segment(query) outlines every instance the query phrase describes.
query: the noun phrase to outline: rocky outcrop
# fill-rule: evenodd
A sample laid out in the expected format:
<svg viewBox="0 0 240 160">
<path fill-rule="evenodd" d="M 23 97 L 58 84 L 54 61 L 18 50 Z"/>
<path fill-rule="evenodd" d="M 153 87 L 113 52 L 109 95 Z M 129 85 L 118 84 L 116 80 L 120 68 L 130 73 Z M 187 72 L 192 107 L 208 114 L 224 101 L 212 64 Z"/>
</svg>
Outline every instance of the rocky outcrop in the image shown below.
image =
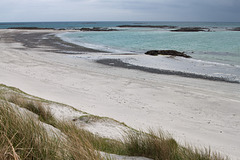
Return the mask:
<svg viewBox="0 0 240 160">
<path fill-rule="evenodd" d="M 175 26 L 161 25 L 161 26 L 147 25 L 121 25 L 116 27 L 125 28 L 159 28 L 172 29 L 177 27 Z"/>
<path fill-rule="evenodd" d="M 236 28 L 231 29 L 231 31 L 240 31 L 240 27 L 236 27 Z"/>
<path fill-rule="evenodd" d="M 117 29 L 105 28 L 98 27 L 94 27 L 92 28 L 85 28 L 77 29 L 75 30 L 86 31 L 119 31 Z"/>
<path fill-rule="evenodd" d="M 170 30 L 173 32 L 196 32 L 205 31 L 209 31 L 211 30 L 207 28 L 195 27 L 185 27 L 183 28 L 178 29 L 174 30 Z"/>
<path fill-rule="evenodd" d="M 187 58 L 191 58 L 192 57 L 188 55 L 183 52 L 179 52 L 175 50 L 152 50 L 148 51 L 144 54 L 153 56 L 162 55 L 166 55 L 175 56 L 179 56 Z"/>
</svg>

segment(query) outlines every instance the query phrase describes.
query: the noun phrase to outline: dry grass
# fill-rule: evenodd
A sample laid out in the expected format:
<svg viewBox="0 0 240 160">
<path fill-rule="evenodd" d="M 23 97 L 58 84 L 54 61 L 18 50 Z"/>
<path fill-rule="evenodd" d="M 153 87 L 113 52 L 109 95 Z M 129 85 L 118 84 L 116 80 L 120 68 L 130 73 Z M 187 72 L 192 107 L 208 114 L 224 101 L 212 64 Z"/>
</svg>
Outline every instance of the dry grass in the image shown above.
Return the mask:
<svg viewBox="0 0 240 160">
<path fill-rule="evenodd" d="M 170 136 L 160 131 L 156 133 L 150 130 L 148 134 L 144 132 L 139 131 L 139 132 L 134 131 L 126 133 L 123 141 L 118 141 L 110 139 L 103 138 L 93 134 L 85 130 L 81 129 L 72 123 L 61 122 L 56 125 L 63 133 L 69 137 L 71 142 L 79 143 L 78 140 L 82 143 L 87 140 L 87 144 L 84 146 L 90 146 L 94 148 L 92 149 L 99 150 L 104 152 L 111 153 L 121 155 L 138 156 L 147 157 L 156 160 L 225 160 L 228 158 L 222 158 L 219 154 L 213 153 L 208 149 L 202 150 L 191 147 L 184 147 L 180 145 Z"/>
<path fill-rule="evenodd" d="M 157 133 L 150 130 L 148 135 L 144 132 L 130 132 L 126 135 L 123 143 L 126 151 L 127 155 L 142 156 L 154 159 L 155 160 L 225 160 L 228 158 L 225 158 L 216 153 L 211 152 L 210 149 L 206 149 L 202 150 L 191 147 L 184 147 L 180 145 L 170 136 L 160 131 Z"/>
<path fill-rule="evenodd" d="M 38 122 L 32 119 L 26 115 L 24 116 L 19 113 L 8 104 L 3 102 L 0 106 L 0 160 L 19 159 L 28 160 L 33 159 L 50 160 L 67 159 L 76 160 L 80 159 L 87 160 L 101 160 L 102 158 L 100 154 L 93 148 L 86 138 L 76 136 L 76 133 L 72 131 L 68 131 L 67 137 L 67 141 L 57 138 L 50 137 L 44 127 Z"/>
<path fill-rule="evenodd" d="M 124 155 L 125 153 L 124 149 L 123 151 L 124 145 L 122 142 L 115 140 L 101 137 L 90 132 L 86 130 L 80 128 L 73 123 L 71 122 L 58 122 L 56 125 L 58 129 L 60 129 L 62 133 L 63 133 L 68 136 L 69 139 L 74 142 L 81 141 L 83 142 L 87 140 L 87 142 L 86 146 L 90 146 L 94 148 L 96 150 L 102 151 L 108 153 L 112 153 Z"/>
<path fill-rule="evenodd" d="M 30 100 L 25 97 L 21 96 L 18 94 L 8 94 L 8 95 L 4 97 L 7 101 L 15 104 L 20 107 L 25 108 L 30 111 L 38 115 L 39 115 L 40 120 L 49 124 L 53 125 L 55 124 L 55 120 L 49 108 L 44 107 L 42 103 L 42 102 L 35 100 Z"/>
<path fill-rule="evenodd" d="M 145 133 L 140 131 L 141 132 L 130 132 L 125 136 L 124 141 L 125 146 L 126 150 L 129 155 L 143 156 L 155 159 L 174 159 L 175 155 L 177 155 L 178 150 L 178 146 L 179 147 L 177 143 L 174 139 L 167 136 L 161 132 L 157 134 L 152 131 L 148 134 Z"/>
<path fill-rule="evenodd" d="M 2 94 L 1 99 L 5 99 L 6 102 L 0 102 L 0 159 L 3 160 L 15 159 L 13 160 L 24 159 L 38 159 L 49 160 L 53 159 L 90 160 L 95 160 L 110 159 L 101 157 L 98 151 L 122 155 L 137 156 L 141 156 L 151 158 L 157 160 L 225 160 L 228 158 L 222 158 L 219 154 L 211 152 L 210 149 L 205 149 L 201 150 L 191 147 L 185 147 L 180 145 L 170 136 L 160 131 L 156 133 L 150 130 L 148 134 L 144 132 L 132 130 L 132 132 L 127 132 L 122 141 L 114 140 L 100 137 L 80 128 L 71 122 L 59 121 L 55 120 L 49 109 L 46 109 L 40 101 L 27 98 L 15 92 L 15 94 Z M 45 122 L 59 129 L 65 136 L 66 138 L 50 137 L 45 128 L 41 125 L 40 121 Z M 24 116 L 16 111 L 8 102 L 13 103 L 34 113 L 39 115 L 39 121 L 34 120 L 30 117 Z"/>
<path fill-rule="evenodd" d="M 27 116 L 23 116 L 10 106 L 10 105 L 6 103 L 0 105 L 0 136 L 1 140 L 0 155 L 1 159 L 54 159 L 58 159 L 58 152 L 57 147 L 60 143 L 56 140 L 50 138 L 45 130 L 40 124 L 40 123 L 34 120 Z"/>
<path fill-rule="evenodd" d="M 73 124 L 69 122 L 58 122 L 57 125 L 58 129 L 60 129 L 62 133 L 64 133 L 67 137 L 67 146 L 65 147 L 69 148 L 70 154 L 71 154 L 73 159 L 79 159 L 100 160 L 104 158 L 101 158 L 100 153 L 95 150 L 96 149 L 92 144 L 90 141 L 91 141 L 91 138 L 92 134 L 91 133 L 84 130 L 80 129 Z"/>
</svg>

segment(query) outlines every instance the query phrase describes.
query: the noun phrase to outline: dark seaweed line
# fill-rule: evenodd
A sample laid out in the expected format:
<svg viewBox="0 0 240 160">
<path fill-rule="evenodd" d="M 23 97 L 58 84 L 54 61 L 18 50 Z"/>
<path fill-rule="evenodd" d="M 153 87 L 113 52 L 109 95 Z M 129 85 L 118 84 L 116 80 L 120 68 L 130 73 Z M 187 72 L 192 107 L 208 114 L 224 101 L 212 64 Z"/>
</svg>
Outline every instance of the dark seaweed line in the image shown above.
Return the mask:
<svg viewBox="0 0 240 160">
<path fill-rule="evenodd" d="M 240 84 L 240 82 L 238 81 L 232 80 L 226 79 L 228 78 L 219 77 L 215 77 L 203 75 L 199 75 L 199 74 L 183 72 L 179 71 L 175 71 L 167 70 L 157 69 L 140 66 L 138 66 L 123 62 L 119 59 L 99 59 L 101 60 L 96 60 L 96 62 L 102 64 L 117 67 L 131 69 L 138 70 L 151 73 L 160 74 L 171 75 L 175 75 L 183 77 L 193 78 L 204 79 L 213 81 L 217 81 L 224 82 Z"/>
</svg>

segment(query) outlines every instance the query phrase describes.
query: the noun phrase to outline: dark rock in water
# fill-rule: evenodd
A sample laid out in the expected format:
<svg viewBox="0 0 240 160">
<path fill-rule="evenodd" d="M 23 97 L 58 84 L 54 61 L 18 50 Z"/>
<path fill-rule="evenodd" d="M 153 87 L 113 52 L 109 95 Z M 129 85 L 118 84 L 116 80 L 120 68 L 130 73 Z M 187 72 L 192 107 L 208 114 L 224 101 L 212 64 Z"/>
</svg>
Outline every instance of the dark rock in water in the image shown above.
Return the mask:
<svg viewBox="0 0 240 160">
<path fill-rule="evenodd" d="M 173 32 L 194 32 L 205 31 L 209 31 L 211 30 L 207 28 L 195 27 L 186 27 L 184 28 L 177 29 L 175 30 L 170 30 Z"/>
<path fill-rule="evenodd" d="M 240 27 L 236 27 L 236 28 L 231 29 L 231 31 L 240 31 Z"/>
<path fill-rule="evenodd" d="M 192 57 L 188 55 L 183 52 L 179 52 L 175 50 L 152 50 L 148 51 L 144 54 L 153 56 L 162 55 L 168 55 L 175 56 L 179 56 L 187 58 L 191 58 Z"/>
<path fill-rule="evenodd" d="M 60 29 L 56 29 L 59 30 L 68 30 L 64 28 L 58 28 Z"/>
<path fill-rule="evenodd" d="M 54 28 L 46 28 L 32 27 L 12 27 L 7 29 L 19 29 L 32 30 L 54 30 Z"/>
<path fill-rule="evenodd" d="M 116 27 L 125 28 L 169 28 L 172 29 L 177 27 L 175 26 L 161 25 L 161 26 L 147 25 L 121 25 Z"/>
<path fill-rule="evenodd" d="M 96 27 L 92 27 L 94 28 L 82 28 L 78 30 L 82 31 L 117 31 L 119 30 L 106 28 Z M 77 30 L 79 29 L 75 29 Z"/>
</svg>

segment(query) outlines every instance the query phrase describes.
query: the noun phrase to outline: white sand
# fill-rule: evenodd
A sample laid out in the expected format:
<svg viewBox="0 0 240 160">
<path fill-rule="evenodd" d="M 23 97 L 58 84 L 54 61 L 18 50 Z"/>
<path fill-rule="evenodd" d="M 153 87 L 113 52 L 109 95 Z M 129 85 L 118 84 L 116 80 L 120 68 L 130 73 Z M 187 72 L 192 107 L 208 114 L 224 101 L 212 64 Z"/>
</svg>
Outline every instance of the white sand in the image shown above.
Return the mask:
<svg viewBox="0 0 240 160">
<path fill-rule="evenodd" d="M 188 142 L 198 147 L 210 147 L 214 151 L 218 151 L 223 154 L 229 155 L 231 159 L 239 159 L 240 155 L 240 85 L 228 83 L 180 77 L 146 73 L 146 72 L 118 68 L 97 64 L 93 62 L 78 58 L 73 58 L 65 55 L 45 52 L 35 49 L 22 50 L 16 49 L 22 47 L 21 44 L 4 43 L 0 38 L 0 83 L 16 87 L 30 94 L 51 100 L 67 104 L 86 112 L 96 115 L 110 117 L 125 123 L 133 128 L 146 130 L 150 127 L 156 129 L 160 128 L 172 134 L 176 139 L 182 143 Z M 8 32 L 5 30 L 0 30 L 0 37 L 2 32 Z"/>
</svg>

